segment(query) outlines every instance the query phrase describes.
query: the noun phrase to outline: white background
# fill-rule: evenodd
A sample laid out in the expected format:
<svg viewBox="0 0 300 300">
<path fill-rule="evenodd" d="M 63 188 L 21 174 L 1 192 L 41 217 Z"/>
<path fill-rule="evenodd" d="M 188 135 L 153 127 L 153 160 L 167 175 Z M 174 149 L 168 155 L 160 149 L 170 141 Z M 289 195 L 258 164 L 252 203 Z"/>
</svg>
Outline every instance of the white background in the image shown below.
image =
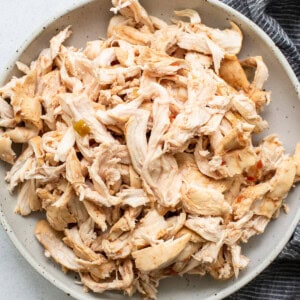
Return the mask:
<svg viewBox="0 0 300 300">
<path fill-rule="evenodd" d="M 6 72 L 6 68 L 10 67 L 9 62 L 13 56 L 22 51 L 22 47 L 31 34 L 42 28 L 46 21 L 52 18 L 65 9 L 71 9 L 80 2 L 85 2 L 82 0 L 45 0 L 41 1 L 37 0 L 0 0 L 0 10 L 1 14 L 0 21 L 0 73 Z M 71 300 L 72 298 L 59 290 L 46 280 L 32 268 L 16 249 L 1 226 L 0 227 L 0 300 L 13 300 L 17 299 L 24 300 Z"/>
</svg>

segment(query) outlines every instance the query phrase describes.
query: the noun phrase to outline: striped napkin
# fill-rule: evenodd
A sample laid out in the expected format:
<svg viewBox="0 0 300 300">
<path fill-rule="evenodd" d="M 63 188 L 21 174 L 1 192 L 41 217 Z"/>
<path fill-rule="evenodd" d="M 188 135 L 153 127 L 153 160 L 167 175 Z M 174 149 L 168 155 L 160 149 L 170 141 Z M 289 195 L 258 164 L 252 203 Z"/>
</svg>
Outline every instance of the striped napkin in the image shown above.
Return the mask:
<svg viewBox="0 0 300 300">
<path fill-rule="evenodd" d="M 299 80 L 300 78 L 300 0 L 219 0 L 234 8 L 252 20 L 268 34 L 286 57 Z M 250 300 L 254 299 L 275 300 L 300 300 L 300 224 L 298 224 L 293 236 L 277 258 L 271 265 L 251 282 L 237 292 L 225 300 Z"/>
</svg>

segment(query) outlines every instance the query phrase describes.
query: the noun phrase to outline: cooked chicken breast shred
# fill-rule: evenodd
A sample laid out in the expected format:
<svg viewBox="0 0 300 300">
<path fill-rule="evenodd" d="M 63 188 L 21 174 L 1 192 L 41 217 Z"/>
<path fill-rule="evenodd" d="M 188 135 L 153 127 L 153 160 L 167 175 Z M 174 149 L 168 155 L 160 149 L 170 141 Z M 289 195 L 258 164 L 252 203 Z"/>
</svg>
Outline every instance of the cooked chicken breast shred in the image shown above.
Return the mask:
<svg viewBox="0 0 300 300">
<path fill-rule="evenodd" d="M 203 24 L 199 13 L 192 9 L 176 10 L 171 24 L 148 13 L 138 0 L 112 0 L 112 16 L 107 29 L 107 37 L 90 41 L 81 48 L 64 45 L 65 40 L 71 36 L 71 26 L 67 27 L 52 38 L 48 48 L 41 51 L 37 59 L 28 65 L 17 61 L 17 66 L 23 74 L 20 78 L 14 77 L 0 89 L 0 159 L 12 166 L 5 178 L 10 192 L 18 192 L 15 213 L 27 217 L 31 212 L 42 211 L 45 219 L 37 222 L 34 235 L 44 248 L 46 257 L 53 259 L 65 271 L 78 272 L 84 290 L 99 293 L 111 290 L 118 290 L 130 296 L 139 291 L 144 299 L 156 299 L 160 280 L 178 274 L 210 275 L 216 279 L 227 279 L 238 276 L 252 262 L 243 254 L 244 246 L 252 236 L 263 233 L 268 223 L 278 215 L 286 200 L 289 192 L 300 180 L 300 143 L 296 146 L 294 154 L 287 154 L 277 134 L 267 135 L 257 144 L 252 135 L 263 132 L 269 125 L 260 113 L 271 102 L 271 93 L 263 88 L 269 75 L 268 69 L 261 56 L 239 58 L 243 40 L 242 30 L 231 21 L 225 29 L 212 28 Z"/>
</svg>

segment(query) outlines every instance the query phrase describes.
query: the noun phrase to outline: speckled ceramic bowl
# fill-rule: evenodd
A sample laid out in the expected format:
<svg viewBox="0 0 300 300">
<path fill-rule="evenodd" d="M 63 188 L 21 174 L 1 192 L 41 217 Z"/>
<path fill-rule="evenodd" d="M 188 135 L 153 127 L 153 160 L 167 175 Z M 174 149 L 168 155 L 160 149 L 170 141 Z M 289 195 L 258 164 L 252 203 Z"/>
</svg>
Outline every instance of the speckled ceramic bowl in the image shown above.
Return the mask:
<svg viewBox="0 0 300 300">
<path fill-rule="evenodd" d="M 237 12 L 218 1 L 188 0 L 175 0 L 171 1 L 153 0 L 141 1 L 151 15 L 157 16 L 168 20 L 172 15 L 173 10 L 188 8 L 196 9 L 200 14 L 204 23 L 212 26 L 221 27 L 227 27 L 229 18 L 238 24 L 244 33 L 244 40 L 241 57 L 252 55 L 262 55 L 269 69 L 270 76 L 266 88 L 272 90 L 272 97 L 273 101 L 264 114 L 270 125 L 270 129 L 263 134 L 274 133 L 279 133 L 288 152 L 292 152 L 297 141 L 300 141 L 300 127 L 299 122 L 300 102 L 298 97 L 299 89 L 298 82 L 287 61 L 268 36 L 253 23 Z M 296 187 L 289 195 L 287 200 L 290 210 L 288 215 L 282 213 L 279 219 L 270 223 L 263 235 L 252 238 L 250 242 L 242 247 L 244 252 L 251 260 L 247 269 L 241 272 L 239 278 L 226 281 L 217 281 L 207 277 L 202 278 L 194 276 L 172 278 L 161 281 L 158 299 L 220 299 L 234 292 L 250 281 L 274 260 L 289 239 L 299 220 L 300 214 L 299 200 L 300 196 L 300 187 Z M 58 266 L 44 256 L 44 250 L 36 240 L 33 234 L 35 223 L 42 215 L 37 213 L 25 218 L 14 214 L 15 196 L 10 195 L 7 191 L 4 179 L 8 166 L 2 163 L 0 167 L 0 189 L 1 221 L 9 236 L 21 253 L 36 270 L 56 286 L 77 299 L 125 299 L 121 294 L 112 292 L 101 295 L 89 294 L 84 293 L 81 286 L 74 284 L 74 274 L 64 275 Z M 26 63 L 36 58 L 40 50 L 48 46 L 49 39 L 58 31 L 71 23 L 74 35 L 67 42 L 76 46 L 84 46 L 86 41 L 105 35 L 108 22 L 111 16 L 109 9 L 111 5 L 109 0 L 88 1 L 68 12 L 62 11 L 52 23 L 44 24 L 46 28 L 32 35 L 32 40 L 20 57 L 11 57 L 12 62 L 18 59 Z M 17 74 L 15 69 L 5 74 L 1 74 L 0 85 L 4 84 L 12 74 Z M 140 298 L 136 295 L 135 300 Z"/>
</svg>

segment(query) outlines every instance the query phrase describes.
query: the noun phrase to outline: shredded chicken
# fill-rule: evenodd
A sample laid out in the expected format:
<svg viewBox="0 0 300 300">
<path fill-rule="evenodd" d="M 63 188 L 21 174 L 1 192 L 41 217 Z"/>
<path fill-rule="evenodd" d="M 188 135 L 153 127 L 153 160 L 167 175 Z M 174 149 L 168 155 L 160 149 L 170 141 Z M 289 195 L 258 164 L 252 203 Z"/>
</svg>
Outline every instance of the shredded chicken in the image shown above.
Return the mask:
<svg viewBox="0 0 300 300">
<path fill-rule="evenodd" d="M 113 16 L 107 30 L 108 38 L 88 42 L 84 49 L 64 46 L 64 42 L 71 34 L 70 26 L 51 39 L 49 48 L 42 51 L 37 59 L 28 66 L 18 61 L 17 65 L 24 77 L 14 78 L 0 89 L 0 158 L 13 166 L 5 178 L 10 192 L 19 189 L 15 211 L 24 217 L 34 211 L 45 211 L 45 219 L 36 224 L 35 235 L 45 249 L 45 255 L 56 261 L 63 269 L 78 272 L 85 290 L 101 293 L 107 290 L 120 290 L 130 295 L 138 291 L 146 299 L 155 299 L 160 279 L 177 274 L 208 274 L 218 279 L 227 279 L 236 275 L 248 265 L 249 259 L 242 254 L 242 243 L 246 243 L 251 236 L 262 233 L 270 220 L 277 216 L 289 191 L 300 179 L 300 143 L 293 156 L 286 153 L 277 135 L 266 136 L 257 146 L 252 140 L 252 135 L 263 131 L 268 125 L 258 113 L 271 101 L 270 93 L 262 88 L 268 77 L 268 70 L 261 56 L 249 57 L 240 62 L 238 55 L 242 45 L 243 35 L 237 25 L 232 22 L 230 28 L 221 30 L 204 25 L 198 13 L 191 9 L 175 11 L 176 18 L 171 25 L 156 17 L 150 16 L 137 0 L 113 0 Z M 14 143 L 22 144 L 21 155 L 15 153 Z M 253 69 L 254 79 L 250 80 L 249 69 Z"/>
</svg>

